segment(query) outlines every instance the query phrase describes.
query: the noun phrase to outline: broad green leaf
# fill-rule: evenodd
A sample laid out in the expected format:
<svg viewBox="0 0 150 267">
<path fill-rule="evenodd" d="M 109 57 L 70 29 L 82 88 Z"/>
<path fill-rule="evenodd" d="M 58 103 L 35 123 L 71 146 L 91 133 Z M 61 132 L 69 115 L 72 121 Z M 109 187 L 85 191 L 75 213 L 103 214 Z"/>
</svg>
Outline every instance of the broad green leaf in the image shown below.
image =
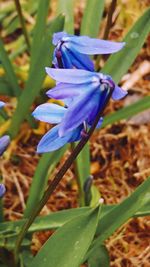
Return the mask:
<svg viewBox="0 0 150 267">
<path fill-rule="evenodd" d="M 46 75 L 45 70 L 45 66 L 49 66 L 50 62 L 51 62 L 53 53 L 52 36 L 54 32 L 60 31 L 63 29 L 64 21 L 64 17 L 60 15 L 60 16 L 55 19 L 51 25 L 51 30 L 46 34 L 45 39 L 41 42 L 41 46 L 40 51 L 38 57 L 36 61 L 36 68 L 34 68 L 30 74 L 24 90 L 23 91 L 18 101 L 18 104 L 14 114 L 12 118 L 12 122 L 9 131 L 10 136 L 13 138 L 16 136 L 19 130 L 21 124 L 25 118 L 31 106 L 35 99 L 38 95 L 42 86 L 44 79 Z"/>
<path fill-rule="evenodd" d="M 74 0 L 58 0 L 57 13 L 60 14 L 60 13 L 65 15 L 65 21 L 64 30 L 69 34 L 74 34 L 74 12 L 73 14 L 74 8 Z"/>
<path fill-rule="evenodd" d="M 87 1 L 83 17 L 81 26 L 81 30 L 80 34 L 83 35 L 87 35 L 91 37 L 95 37 L 95 39 L 98 35 L 100 26 L 100 23 L 102 16 L 104 8 L 105 1 L 103 0 L 87 0 Z"/>
<path fill-rule="evenodd" d="M 115 81 L 115 82 L 119 82 L 121 78 L 127 71 L 135 59 L 144 43 L 145 40 L 150 30 L 150 7 L 137 21 L 130 30 L 125 37 L 124 40 L 126 42 L 126 46 L 119 52 L 118 52 L 110 57 L 102 70 L 103 72 L 108 74 L 112 76 Z"/>
<path fill-rule="evenodd" d="M 110 265 L 110 260 L 108 251 L 105 245 L 101 245 L 93 251 L 93 253 L 88 260 L 88 267 L 101 267 L 99 266 L 105 267 L 109 267 Z"/>
<path fill-rule="evenodd" d="M 99 206 L 93 210 L 91 210 L 84 215 L 75 218 L 65 224 L 50 237 L 35 257 L 30 266 L 31 267 L 61 267 L 78 267 L 80 264 L 93 239 L 96 230 L 99 214 Z"/>
<path fill-rule="evenodd" d="M 49 7 L 50 0 L 44 0 L 46 1 L 40 0 L 38 2 L 38 9 L 36 21 L 36 24 L 33 31 L 33 39 L 31 49 L 31 55 L 30 68 L 30 72 L 32 72 L 32 69 L 35 68 L 35 64 L 41 47 L 41 42 L 44 36 L 45 36 L 46 26 L 46 20 L 48 15 Z"/>
<path fill-rule="evenodd" d="M 99 222 L 98 228 L 96 233 L 97 237 L 93 243 L 91 248 L 86 256 L 87 260 L 93 252 L 94 254 L 94 250 L 108 238 L 121 226 L 131 218 L 140 209 L 145 205 L 146 205 L 150 198 L 150 176 L 146 181 L 141 184 L 134 192 L 121 203 L 115 207 L 103 216 Z"/>
<path fill-rule="evenodd" d="M 64 210 L 50 213 L 49 215 L 37 217 L 34 222 L 29 229 L 28 232 L 31 233 L 38 231 L 52 230 L 60 227 L 68 221 L 76 217 L 84 214 L 91 209 L 89 208 L 91 207 L 81 207 L 83 208 L 79 208 Z M 26 219 L 22 219 L 22 220 L 15 221 L 9 222 L 11 221 L 0 223 L 0 236 L 8 234 L 8 235 L 18 233 L 23 225 L 25 223 Z M 134 217 L 149 216 L 150 214 L 150 201 L 147 201 L 145 205 L 144 206 L 139 208 L 139 210 L 132 216 Z M 118 206 L 116 205 L 104 205 L 101 210 L 100 217 L 100 221 L 103 216 L 104 216 L 114 208 Z"/>
<path fill-rule="evenodd" d="M 16 75 L 15 75 L 13 67 L 5 50 L 4 45 L 1 39 L 0 40 L 0 59 L 5 70 L 7 79 L 9 82 L 11 86 L 9 90 L 13 92 L 11 93 L 17 96 L 21 95 L 20 94 L 20 88 L 18 84 Z"/>
<path fill-rule="evenodd" d="M 67 147 L 65 145 L 64 147 L 58 150 L 51 153 L 47 153 L 43 154 L 40 160 L 39 159 L 39 164 L 38 164 L 34 175 L 32 184 L 29 192 L 29 196 L 27 202 L 26 209 L 24 215 L 25 218 L 28 218 L 32 213 L 36 204 L 39 202 L 42 196 L 44 191 L 47 184 L 48 177 L 52 172 L 63 155 L 66 150 Z"/>
<path fill-rule="evenodd" d="M 102 127 L 104 127 L 110 124 L 112 124 L 119 121 L 123 119 L 127 119 L 134 115 L 138 114 L 138 113 L 150 108 L 150 96 L 147 96 L 142 99 L 131 105 L 125 106 L 127 107 L 122 108 L 119 110 L 108 115 L 104 118 L 104 123 L 103 121 Z"/>
</svg>

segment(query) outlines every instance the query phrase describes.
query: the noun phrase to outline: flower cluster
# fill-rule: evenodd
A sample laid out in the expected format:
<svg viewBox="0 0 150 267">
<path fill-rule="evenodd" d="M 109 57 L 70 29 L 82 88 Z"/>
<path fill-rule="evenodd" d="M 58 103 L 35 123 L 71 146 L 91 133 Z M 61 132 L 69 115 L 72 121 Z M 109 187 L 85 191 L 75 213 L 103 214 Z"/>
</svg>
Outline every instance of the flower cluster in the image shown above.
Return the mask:
<svg viewBox="0 0 150 267">
<path fill-rule="evenodd" d="M 0 138 L 0 156 L 2 155 L 8 146 L 10 142 L 10 139 L 8 135 L 6 135 Z M 0 184 L 0 198 L 4 196 L 3 195 L 5 194 L 6 189 L 4 185 L 5 184 Z M 5 104 L 4 102 L 0 101 L 0 108 L 2 108 Z"/>
<path fill-rule="evenodd" d="M 80 140 L 84 135 L 87 128 L 91 127 L 95 118 L 100 111 L 102 113 L 111 96 L 115 100 L 119 100 L 125 96 L 127 92 L 121 89 L 112 79 L 109 75 L 95 72 L 93 63 L 88 55 L 114 53 L 123 48 L 124 43 L 114 42 L 90 38 L 86 36 L 77 36 L 69 35 L 64 32 L 55 33 L 53 37 L 53 43 L 56 47 L 54 51 L 53 63 L 56 68 L 46 68 L 46 73 L 56 81 L 56 87 L 47 91 L 47 97 L 63 101 L 65 107 L 54 104 L 43 104 L 39 106 L 34 110 L 33 115 L 36 119 L 46 122 L 56 124 L 56 126 L 46 133 L 39 143 L 37 150 L 40 153 L 52 151 L 62 147 L 64 144 Z M 98 123 L 97 127 L 101 126 L 103 119 L 102 116 Z"/>
</svg>

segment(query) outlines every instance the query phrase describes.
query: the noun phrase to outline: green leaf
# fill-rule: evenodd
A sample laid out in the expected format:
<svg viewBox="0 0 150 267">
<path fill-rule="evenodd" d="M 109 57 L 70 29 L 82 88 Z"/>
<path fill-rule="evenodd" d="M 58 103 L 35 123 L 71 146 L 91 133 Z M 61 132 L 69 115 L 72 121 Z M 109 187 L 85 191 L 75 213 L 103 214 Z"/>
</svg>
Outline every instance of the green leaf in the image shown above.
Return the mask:
<svg viewBox="0 0 150 267">
<path fill-rule="evenodd" d="M 59 211 L 50 213 L 49 215 L 37 217 L 34 222 L 31 226 L 28 231 L 28 233 L 32 233 L 38 231 L 43 231 L 56 229 L 60 227 L 68 221 L 76 217 L 84 214 L 91 209 L 89 208 L 91 207 L 81 207 L 83 208 L 78 208 Z M 22 220 L 15 221 L 11 221 L 0 223 L 0 236 L 4 235 L 9 234 L 7 235 L 18 233 L 23 225 L 25 223 L 26 219 L 22 219 Z M 144 206 L 140 207 L 139 210 L 132 216 L 134 217 L 149 216 L 150 214 L 150 201 L 147 201 Z M 101 210 L 100 219 L 108 213 L 114 208 L 118 206 L 116 205 L 104 205 Z"/>
<path fill-rule="evenodd" d="M 112 76 L 115 81 L 115 82 L 119 82 L 121 78 L 127 71 L 135 59 L 144 43 L 145 40 L 150 30 L 150 7 L 137 21 L 133 26 L 124 39 L 125 43 L 126 41 L 126 46 L 119 52 L 111 56 L 110 57 L 102 70 L 103 72 L 108 74 Z"/>
<path fill-rule="evenodd" d="M 48 177 L 52 172 L 63 155 L 66 150 L 67 147 L 65 145 L 64 147 L 52 153 L 47 153 L 43 154 L 36 169 L 33 179 L 33 181 L 29 192 L 29 196 L 27 202 L 26 209 L 24 215 L 25 218 L 28 218 L 32 213 L 36 204 L 39 202 L 45 190 L 45 188 L 47 184 Z"/>
<path fill-rule="evenodd" d="M 84 206 L 85 204 L 85 198 L 84 185 L 87 179 L 90 175 L 90 156 L 89 145 L 85 145 L 84 147 L 74 162 L 75 172 L 76 179 L 78 186 L 79 200 L 80 206 Z M 74 148 L 75 148 L 76 145 L 71 146 Z"/>
<path fill-rule="evenodd" d="M 81 26 L 81 30 L 80 34 L 83 35 L 87 35 L 91 37 L 97 37 L 99 32 L 100 24 L 104 8 L 105 1 L 104 0 L 98 1 L 100 0 L 87 0 L 87 1 L 83 17 Z"/>
<path fill-rule="evenodd" d="M 63 13 L 65 16 L 65 23 L 64 27 L 65 31 L 69 34 L 74 34 L 74 12 L 73 14 L 74 8 L 74 0 L 58 0 L 57 12 L 58 14 Z"/>
<path fill-rule="evenodd" d="M 94 250 L 92 254 L 88 260 L 88 267 L 101 267 L 99 266 L 105 267 L 109 267 L 110 265 L 110 260 L 108 251 L 105 245 L 102 245 L 100 246 Z"/>
<path fill-rule="evenodd" d="M 141 184 L 134 192 L 121 203 L 112 209 L 102 217 L 99 223 L 96 233 L 97 237 L 93 243 L 91 248 L 86 256 L 87 260 L 92 254 L 96 248 L 97 248 L 108 238 L 121 226 L 126 222 L 140 209 L 145 205 L 146 205 L 150 198 L 150 176 L 146 181 Z"/>
<path fill-rule="evenodd" d="M 14 94 L 10 84 L 4 79 L 0 77 L 0 95 L 3 95 L 14 96 Z"/>
<path fill-rule="evenodd" d="M 82 215 L 68 222 L 64 225 L 51 236 L 44 245 L 36 256 L 32 262 L 30 267 L 61 267 L 67 267 L 65 266 L 74 267 L 78 267 L 80 264 L 83 258 L 91 243 L 94 236 L 97 224 L 99 213 L 99 206 L 97 209 L 91 210 L 84 215 Z"/>
<path fill-rule="evenodd" d="M 150 108 L 150 96 L 147 96 L 142 99 L 131 105 L 129 105 L 115 112 L 108 115 L 104 118 L 104 123 L 103 121 L 102 127 L 104 127 L 110 124 L 112 124 L 124 119 L 127 119 L 134 115 L 138 114 L 138 113 Z"/>
<path fill-rule="evenodd" d="M 39 52 L 41 48 L 41 40 L 42 42 L 44 35 L 45 37 L 46 25 L 46 20 L 48 15 L 49 7 L 50 0 L 44 0 L 46 1 L 40 0 L 39 0 L 38 7 L 37 17 L 36 20 L 36 24 L 33 31 L 33 39 L 31 49 L 31 55 L 30 68 L 30 72 L 32 72 L 32 69 L 36 67 L 35 66 Z"/>
<path fill-rule="evenodd" d="M 20 88 L 17 81 L 17 78 L 14 71 L 13 67 L 5 50 L 4 45 L 1 39 L 0 40 L 0 59 L 2 63 L 6 73 L 7 80 L 9 81 L 10 85 L 11 85 L 10 90 L 15 96 L 19 96 L 20 94 Z"/>
<path fill-rule="evenodd" d="M 51 62 L 53 53 L 52 36 L 54 32 L 60 31 L 63 29 L 64 21 L 64 17 L 61 15 L 55 19 L 51 25 L 51 30 L 46 34 L 45 38 L 41 44 L 41 48 L 38 57 L 36 61 L 36 68 L 34 68 L 30 74 L 24 90 L 23 91 L 18 101 L 18 104 L 14 114 L 12 118 L 12 122 L 9 131 L 9 135 L 13 138 L 16 136 L 19 130 L 21 124 L 25 118 L 27 113 L 29 112 L 29 110 L 35 99 L 38 95 L 42 86 L 44 79 L 46 75 L 45 70 L 45 66 L 49 66 L 50 62 Z"/>
</svg>

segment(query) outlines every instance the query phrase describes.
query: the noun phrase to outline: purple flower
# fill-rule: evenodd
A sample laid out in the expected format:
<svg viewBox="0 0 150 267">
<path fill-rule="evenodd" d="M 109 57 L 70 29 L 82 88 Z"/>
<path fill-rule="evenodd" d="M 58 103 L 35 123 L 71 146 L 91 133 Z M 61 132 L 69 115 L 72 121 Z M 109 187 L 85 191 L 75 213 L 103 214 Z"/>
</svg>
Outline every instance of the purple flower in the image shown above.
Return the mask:
<svg viewBox="0 0 150 267">
<path fill-rule="evenodd" d="M 71 69 L 71 68 L 75 67 L 79 69 L 85 69 L 90 71 L 94 71 L 94 65 L 93 63 L 88 56 L 89 55 L 102 54 L 111 54 L 117 52 L 123 48 L 125 44 L 124 42 L 115 42 L 98 39 L 91 38 L 87 36 L 80 36 L 70 35 L 65 32 L 58 32 L 53 35 L 53 43 L 56 47 L 54 51 L 54 55 L 53 62 L 56 68 L 67 68 Z"/>
<path fill-rule="evenodd" d="M 4 195 L 6 191 L 5 185 L 4 184 L 0 184 L 0 197 L 1 199 Z"/>
<path fill-rule="evenodd" d="M 0 138 L 0 157 L 2 155 L 7 148 L 10 143 L 10 137 L 8 135 L 4 135 L 4 136 Z"/>
<path fill-rule="evenodd" d="M 60 137 L 64 136 L 68 133 L 76 128 L 80 125 L 85 121 L 90 125 L 92 124 L 95 117 L 100 110 L 103 111 L 104 108 L 110 97 L 115 100 L 121 99 L 128 93 L 115 84 L 110 76 L 100 73 L 92 72 L 84 70 L 70 69 L 60 69 L 46 68 L 46 73 L 58 82 L 55 88 L 48 91 L 47 96 L 56 99 L 67 99 L 65 98 L 73 99 L 60 123 L 58 132 Z"/>
<path fill-rule="evenodd" d="M 59 124 L 64 116 L 67 110 L 66 108 L 55 104 L 46 103 L 46 104 L 39 105 L 34 111 L 32 114 L 35 118 L 41 121 L 51 123 L 58 124 L 47 132 L 40 141 L 37 148 L 37 152 L 40 153 L 48 152 L 56 150 L 68 143 L 77 141 L 81 139 L 81 131 L 83 130 L 83 126 L 81 125 L 72 131 L 71 131 L 61 138 L 58 133 L 59 129 Z"/>
</svg>

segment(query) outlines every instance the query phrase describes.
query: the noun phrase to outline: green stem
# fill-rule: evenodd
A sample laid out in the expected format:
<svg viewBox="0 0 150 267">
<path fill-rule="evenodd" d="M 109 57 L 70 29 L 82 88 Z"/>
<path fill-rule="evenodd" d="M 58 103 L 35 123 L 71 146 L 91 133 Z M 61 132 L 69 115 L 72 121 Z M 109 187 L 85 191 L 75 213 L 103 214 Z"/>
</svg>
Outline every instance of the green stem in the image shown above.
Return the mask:
<svg viewBox="0 0 150 267">
<path fill-rule="evenodd" d="M 78 189 L 78 197 L 79 205 L 82 206 L 80 207 L 85 206 L 84 196 L 83 185 L 81 183 L 80 174 L 79 172 L 77 159 L 76 159 L 73 164 L 75 176 L 76 177 L 76 181 Z M 76 145 L 77 144 L 73 143 L 71 145 L 71 150 L 73 151 L 75 149 Z"/>
<path fill-rule="evenodd" d="M 111 4 L 110 5 L 109 11 L 108 12 L 107 21 L 103 37 L 103 39 L 107 40 L 109 35 L 110 30 L 112 25 L 112 17 L 116 7 L 117 0 L 112 0 Z M 99 71 L 99 64 L 101 57 L 101 56 L 100 54 L 97 58 L 96 63 L 96 70 Z"/>
<path fill-rule="evenodd" d="M 19 257 L 19 252 L 21 245 L 22 242 L 30 226 L 33 222 L 36 217 L 42 209 L 47 202 L 49 198 L 63 177 L 64 175 L 70 167 L 85 145 L 88 141 L 94 131 L 99 120 L 102 115 L 103 111 L 104 110 L 100 110 L 97 115 L 90 129 L 85 137 L 81 139 L 81 140 L 72 152 L 71 154 L 65 162 L 52 181 L 45 192 L 42 198 L 35 209 L 34 208 L 33 212 L 22 228 L 17 238 L 14 253 L 14 259 L 16 263 L 16 267 L 17 266 Z M 111 96 L 112 92 L 110 91 L 109 95 L 106 100 L 104 107 L 106 106 Z"/>
<path fill-rule="evenodd" d="M 21 6 L 19 0 L 14 0 L 18 14 L 19 18 L 22 28 L 22 29 L 25 39 L 29 52 L 30 50 L 30 42 L 28 34 L 26 27 L 25 22 L 22 11 Z"/>
</svg>

